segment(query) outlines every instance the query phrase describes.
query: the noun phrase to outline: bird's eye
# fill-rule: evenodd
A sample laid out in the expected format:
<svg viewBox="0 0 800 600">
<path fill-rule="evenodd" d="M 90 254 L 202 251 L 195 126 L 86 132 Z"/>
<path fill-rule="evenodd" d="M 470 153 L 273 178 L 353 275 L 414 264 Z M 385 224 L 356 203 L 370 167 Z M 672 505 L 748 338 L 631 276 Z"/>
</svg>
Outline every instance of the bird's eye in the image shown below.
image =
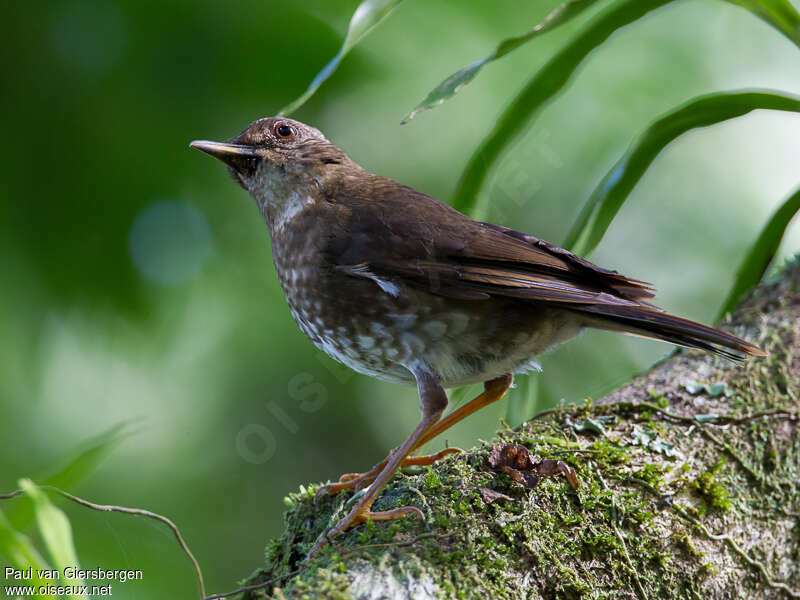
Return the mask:
<svg viewBox="0 0 800 600">
<path fill-rule="evenodd" d="M 277 123 L 274 129 L 275 136 L 281 139 L 288 139 L 294 137 L 296 133 L 295 129 L 291 126 L 285 123 Z"/>
</svg>

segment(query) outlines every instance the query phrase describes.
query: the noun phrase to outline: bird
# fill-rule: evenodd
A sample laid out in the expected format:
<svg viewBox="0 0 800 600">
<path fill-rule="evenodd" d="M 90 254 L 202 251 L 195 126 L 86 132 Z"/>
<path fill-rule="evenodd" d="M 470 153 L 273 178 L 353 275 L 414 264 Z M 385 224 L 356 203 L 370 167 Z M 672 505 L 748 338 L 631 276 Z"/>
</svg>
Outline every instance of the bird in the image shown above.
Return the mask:
<svg viewBox="0 0 800 600">
<path fill-rule="evenodd" d="M 318 493 L 335 494 L 348 488 L 363 492 L 348 514 L 328 529 L 326 540 L 368 520 L 383 521 L 414 514 L 425 520 L 421 510 L 412 506 L 373 512 L 372 505 L 397 469 L 408 464 L 430 464 L 460 450 L 451 447 L 431 456 L 411 456 L 417 449 L 472 413 L 502 398 L 512 384 L 514 375 L 538 369 L 537 357 L 588 328 L 614 331 L 708 351 L 733 360 L 766 355 L 761 349 L 731 334 L 668 313 L 650 303 L 655 291 L 650 284 L 595 265 L 567 250 L 523 232 L 472 219 L 448 205 L 410 187 L 364 170 L 314 127 L 289 118 L 271 117 L 256 120 L 229 143 L 195 140 L 189 145 L 223 162 L 236 182 L 253 197 L 270 233 L 274 267 L 292 315 L 302 332 L 322 351 L 357 372 L 392 383 L 416 385 L 420 403 L 421 421 L 400 446 L 367 472 L 343 474 L 339 481 L 322 486 Z M 448 401 L 446 389 L 482 382 L 483 393 L 443 417 Z"/>
</svg>

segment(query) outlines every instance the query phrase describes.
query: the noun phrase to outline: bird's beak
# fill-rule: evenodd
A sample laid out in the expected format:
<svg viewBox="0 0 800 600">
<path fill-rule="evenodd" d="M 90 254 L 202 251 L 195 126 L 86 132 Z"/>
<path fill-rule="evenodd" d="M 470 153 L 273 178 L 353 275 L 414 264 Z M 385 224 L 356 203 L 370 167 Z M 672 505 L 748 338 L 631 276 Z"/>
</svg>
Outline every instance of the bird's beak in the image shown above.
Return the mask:
<svg viewBox="0 0 800 600">
<path fill-rule="evenodd" d="M 200 150 L 218 159 L 239 173 L 243 173 L 253 168 L 254 162 L 258 157 L 255 152 L 253 147 L 244 145 L 217 142 L 202 140 L 195 140 L 190 143 L 190 147 Z"/>
</svg>

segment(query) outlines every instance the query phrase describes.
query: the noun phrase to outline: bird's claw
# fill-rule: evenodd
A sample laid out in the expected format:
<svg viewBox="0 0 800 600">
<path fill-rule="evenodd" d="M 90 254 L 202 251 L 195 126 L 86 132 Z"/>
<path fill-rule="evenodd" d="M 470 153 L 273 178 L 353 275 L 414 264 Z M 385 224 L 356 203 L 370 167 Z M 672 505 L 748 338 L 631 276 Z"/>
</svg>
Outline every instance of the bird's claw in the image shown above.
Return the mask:
<svg viewBox="0 0 800 600">
<path fill-rule="evenodd" d="M 380 473 L 382 471 L 392 454 L 390 453 L 388 457 L 380 462 L 367 472 L 361 473 L 346 473 L 340 476 L 339 480 L 335 483 L 331 483 L 321 486 L 316 493 L 316 497 L 320 497 L 326 494 L 331 495 L 335 495 L 344 490 L 351 489 L 358 491 L 370 485 Z M 452 454 L 463 452 L 460 448 L 450 447 L 434 454 L 408 457 L 401 462 L 401 467 L 430 465 Z"/>
<path fill-rule="evenodd" d="M 311 559 L 317 552 L 331 538 L 343 533 L 352 527 L 365 523 L 369 520 L 376 521 L 381 521 L 392 520 L 405 517 L 406 515 L 413 514 L 417 516 L 423 521 L 425 520 L 425 515 L 419 508 L 412 506 L 404 506 L 399 508 L 383 511 L 372 511 L 368 509 L 359 509 L 359 507 L 354 508 L 348 515 L 327 531 L 319 538 L 306 556 L 306 560 Z"/>
</svg>

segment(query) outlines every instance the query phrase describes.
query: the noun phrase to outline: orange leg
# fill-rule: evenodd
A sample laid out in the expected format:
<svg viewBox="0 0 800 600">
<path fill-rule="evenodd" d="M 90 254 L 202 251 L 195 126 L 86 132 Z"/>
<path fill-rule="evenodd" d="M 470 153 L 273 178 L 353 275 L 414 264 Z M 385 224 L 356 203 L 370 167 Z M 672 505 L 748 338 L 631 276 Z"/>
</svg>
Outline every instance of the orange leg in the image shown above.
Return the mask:
<svg viewBox="0 0 800 600">
<path fill-rule="evenodd" d="M 417 382 L 422 414 L 422 418 L 419 424 L 401 446 L 390 453 L 385 466 L 349 513 L 318 539 L 309 552 L 308 557 L 312 557 L 328 538 L 339 534 L 354 526 L 369 520 L 386 520 L 398 518 L 413 513 L 424 519 L 423 513 L 416 507 L 408 506 L 386 511 L 371 512 L 372 505 L 380 492 L 403 461 L 426 433 L 431 429 L 440 418 L 447 404 L 447 397 L 436 376 L 423 364 L 419 364 L 413 373 Z"/>
<path fill-rule="evenodd" d="M 417 444 L 412 451 L 430 441 L 457 423 L 486 406 L 502 399 L 513 383 L 513 377 L 510 373 L 484 383 L 484 392 L 459 408 L 440 421 L 425 434 Z"/>
<path fill-rule="evenodd" d="M 357 490 L 363 488 L 363 484 L 367 478 L 367 484 L 373 480 L 380 472 L 385 467 L 389 457 L 387 457 L 367 472 L 361 473 L 346 473 L 341 475 L 337 483 L 330 484 L 320 487 L 317 493 L 326 493 L 333 495 L 345 489 L 353 488 Z M 462 452 L 461 448 L 450 447 L 434 454 L 418 456 L 408 456 L 401 462 L 400 467 L 415 466 L 424 466 L 433 464 L 451 454 Z"/>
<path fill-rule="evenodd" d="M 513 383 L 513 376 L 509 374 L 484 383 L 484 392 L 438 422 L 419 440 L 411 451 L 412 452 L 433 439 L 455 424 L 484 407 L 501 399 Z M 385 467 L 392 453 L 365 473 L 347 473 L 342 475 L 338 482 L 325 485 L 318 489 L 317 495 L 329 494 L 334 495 L 346 489 L 354 489 L 358 491 L 371 483 Z M 408 456 L 401 462 L 400 467 L 430 465 L 452 454 L 462 452 L 459 448 L 451 447 L 434 454 L 415 457 Z"/>
<path fill-rule="evenodd" d="M 365 494 L 353 508 L 348 515 L 327 532 L 326 536 L 316 543 L 308 555 L 311 556 L 325 543 L 325 539 L 339 534 L 354 526 L 369 520 L 388 520 L 402 517 L 412 512 L 425 519 L 419 508 L 408 506 L 387 511 L 371 512 L 371 507 L 380 492 L 398 468 L 404 464 L 428 464 L 460 449 L 447 449 L 435 455 L 413 458 L 408 458 L 409 454 L 453 425 L 481 408 L 502 398 L 513 382 L 513 377 L 509 374 L 484 383 L 484 392 L 443 419 L 439 420 L 447 401 L 445 393 L 431 375 L 426 382 L 423 375 L 418 378 L 423 415 L 422 421 L 402 445 L 391 452 L 387 458 L 365 474 L 345 474 L 338 483 L 326 485 L 317 492 L 334 494 L 344 489 L 353 488 L 360 489 L 371 483 Z"/>
</svg>

